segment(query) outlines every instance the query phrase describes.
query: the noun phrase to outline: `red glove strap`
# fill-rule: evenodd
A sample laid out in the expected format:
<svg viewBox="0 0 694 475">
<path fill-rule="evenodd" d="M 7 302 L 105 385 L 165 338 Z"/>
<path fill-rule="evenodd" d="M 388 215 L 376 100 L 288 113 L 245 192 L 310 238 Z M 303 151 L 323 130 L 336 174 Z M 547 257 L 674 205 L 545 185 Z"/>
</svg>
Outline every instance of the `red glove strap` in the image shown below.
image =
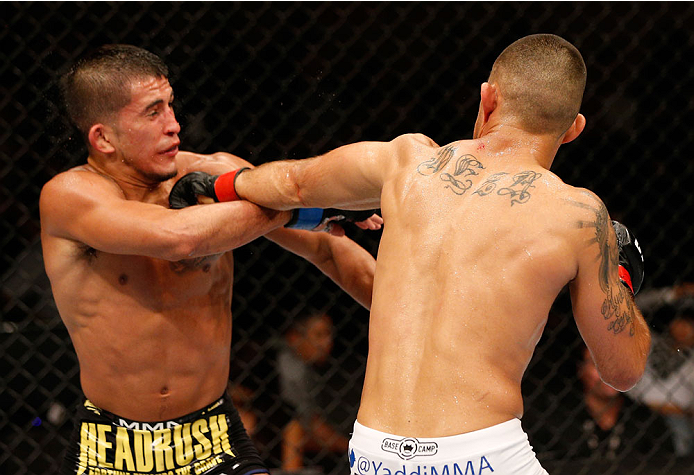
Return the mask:
<svg viewBox="0 0 694 475">
<path fill-rule="evenodd" d="M 630 275 L 624 266 L 620 265 L 618 268 L 619 277 L 623 283 L 627 285 L 633 294 L 634 292 L 632 282 Z"/>
<path fill-rule="evenodd" d="M 241 199 L 236 192 L 234 184 L 237 175 L 241 172 L 247 169 L 247 166 L 233 171 L 219 175 L 214 184 L 214 188 L 217 199 L 221 202 L 235 201 Z"/>
</svg>

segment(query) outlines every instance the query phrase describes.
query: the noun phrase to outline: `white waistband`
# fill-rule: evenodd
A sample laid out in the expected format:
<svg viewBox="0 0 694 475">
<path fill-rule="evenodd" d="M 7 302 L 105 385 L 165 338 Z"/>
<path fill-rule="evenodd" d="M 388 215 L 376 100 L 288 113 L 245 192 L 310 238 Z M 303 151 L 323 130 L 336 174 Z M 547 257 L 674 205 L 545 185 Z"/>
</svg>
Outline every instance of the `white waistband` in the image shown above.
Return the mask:
<svg viewBox="0 0 694 475">
<path fill-rule="evenodd" d="M 385 433 L 364 426 L 355 421 L 352 439 L 353 446 L 363 452 L 385 455 L 384 451 L 392 454 L 396 458 L 415 461 L 421 457 L 428 457 L 435 453 L 438 460 L 442 460 L 458 458 L 463 454 L 473 455 L 505 448 L 515 444 L 527 444 L 527 436 L 522 429 L 520 420 L 515 418 L 490 427 L 467 433 L 451 436 L 434 438 L 406 437 Z"/>
</svg>

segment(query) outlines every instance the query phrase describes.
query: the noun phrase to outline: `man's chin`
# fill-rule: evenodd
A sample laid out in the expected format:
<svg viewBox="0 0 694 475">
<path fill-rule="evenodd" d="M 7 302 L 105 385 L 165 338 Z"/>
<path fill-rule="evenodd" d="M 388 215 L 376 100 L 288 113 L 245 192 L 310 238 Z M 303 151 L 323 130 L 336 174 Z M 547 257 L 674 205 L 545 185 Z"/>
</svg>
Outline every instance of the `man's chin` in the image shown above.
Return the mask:
<svg viewBox="0 0 694 475">
<path fill-rule="evenodd" d="M 178 173 L 178 170 L 172 170 L 174 171 L 170 172 L 162 177 L 161 181 L 164 182 L 176 177 Z"/>
<path fill-rule="evenodd" d="M 176 177 L 178 173 L 177 169 L 169 172 L 163 173 L 147 173 L 146 176 L 148 180 L 154 183 L 162 183 L 167 181 Z"/>
</svg>

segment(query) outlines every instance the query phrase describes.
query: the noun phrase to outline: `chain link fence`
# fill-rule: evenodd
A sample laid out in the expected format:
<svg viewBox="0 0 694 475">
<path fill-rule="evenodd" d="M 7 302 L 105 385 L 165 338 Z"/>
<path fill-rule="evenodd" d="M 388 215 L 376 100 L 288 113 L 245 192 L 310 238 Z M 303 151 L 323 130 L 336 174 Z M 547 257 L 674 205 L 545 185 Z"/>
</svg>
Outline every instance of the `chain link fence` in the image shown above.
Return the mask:
<svg viewBox="0 0 694 475">
<path fill-rule="evenodd" d="M 613 217 L 627 224 L 640 239 L 646 259 L 645 310 L 661 349 L 651 359 L 652 378 L 640 394 L 609 396 L 609 404 L 596 411 L 589 373 L 566 294 L 559 296 L 523 383 L 526 411 L 523 424 L 542 463 L 553 473 L 691 473 L 692 418 L 694 391 L 691 346 L 681 343 L 675 323 L 690 322 L 692 306 L 686 282 L 694 282 L 691 248 L 693 83 L 693 3 L 547 3 L 525 2 L 503 3 L 198 3 L 24 2 L 0 4 L 0 152 L 2 252 L 0 343 L 0 474 L 53 474 L 72 428 L 70 416 L 80 399 L 79 370 L 73 348 L 53 302 L 41 255 L 38 198 L 41 186 L 55 174 L 84 161 L 86 151 L 63 120 L 58 106 L 56 78 L 81 54 L 103 43 L 132 43 L 162 56 L 171 68 L 184 149 L 207 153 L 227 150 L 256 164 L 281 158 L 304 158 L 356 140 L 389 140 L 402 133 L 422 131 L 440 144 L 470 136 L 477 108 L 479 88 L 499 52 L 518 37 L 537 32 L 553 32 L 570 40 L 582 51 L 589 71 L 583 111 L 589 121 L 582 138 L 560 150 L 552 170 L 570 184 L 589 188 L 602 197 Z M 320 308 L 330 314 L 336 327 L 331 362 L 318 370 L 317 398 L 327 420 L 346 437 L 355 418 L 367 349 L 368 314 L 309 264 L 261 239 L 236 251 L 232 382 L 239 406 L 255 417 L 254 438 L 270 467 L 281 468 L 281 436 L 290 414 L 280 397 L 276 364 L 276 341 L 294 318 Z M 305 457 L 304 466 L 330 474 L 348 474 L 346 457 L 321 448 Z M 350 229 L 349 234 L 375 255 L 379 235 Z M 677 377 L 659 396 L 651 394 L 655 384 Z"/>
</svg>

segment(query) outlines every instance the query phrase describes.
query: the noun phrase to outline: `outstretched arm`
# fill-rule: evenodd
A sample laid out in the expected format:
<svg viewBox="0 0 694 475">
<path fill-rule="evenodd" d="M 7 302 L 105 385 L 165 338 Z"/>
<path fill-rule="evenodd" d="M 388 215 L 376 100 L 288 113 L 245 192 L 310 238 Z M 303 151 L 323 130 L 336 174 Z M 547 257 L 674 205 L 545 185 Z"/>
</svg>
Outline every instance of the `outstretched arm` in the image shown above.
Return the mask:
<svg viewBox="0 0 694 475">
<path fill-rule="evenodd" d="M 361 142 L 340 147 L 321 156 L 303 160 L 289 160 L 270 162 L 239 174 L 235 183 L 237 195 L 242 198 L 273 209 L 288 209 L 310 207 L 353 209 L 371 209 L 380 207 L 381 190 L 388 171 L 394 166 L 405 143 L 401 136 L 390 142 Z"/>
<path fill-rule="evenodd" d="M 364 249 L 355 242 L 342 234 L 338 224 L 331 233 L 305 231 L 297 229 L 276 228 L 264 236 L 289 251 L 307 259 L 364 307 L 370 308 L 375 266 L 375 259 Z M 200 171 L 216 174 L 225 173 L 243 166 L 252 167 L 249 163 L 238 157 L 224 153 L 218 153 L 211 156 L 197 156 L 185 171 Z M 265 210 L 247 201 L 234 201 L 233 203 L 242 203 L 255 209 Z M 206 207 L 190 206 L 181 211 Z M 206 191 L 217 199 L 214 189 Z M 382 222 L 373 217 L 367 224 L 374 220 Z M 378 229 L 380 225 L 371 228 Z"/>
<path fill-rule="evenodd" d="M 289 213 L 264 209 L 247 202 L 219 203 L 205 208 L 195 207 L 178 211 L 168 209 L 159 205 L 126 199 L 119 187 L 113 182 L 96 173 L 89 171 L 69 171 L 57 176 L 44 186 L 41 194 L 40 205 L 42 232 L 47 236 L 79 242 L 106 253 L 141 255 L 174 261 L 225 252 L 244 244 L 286 223 L 289 218 Z"/>
</svg>

